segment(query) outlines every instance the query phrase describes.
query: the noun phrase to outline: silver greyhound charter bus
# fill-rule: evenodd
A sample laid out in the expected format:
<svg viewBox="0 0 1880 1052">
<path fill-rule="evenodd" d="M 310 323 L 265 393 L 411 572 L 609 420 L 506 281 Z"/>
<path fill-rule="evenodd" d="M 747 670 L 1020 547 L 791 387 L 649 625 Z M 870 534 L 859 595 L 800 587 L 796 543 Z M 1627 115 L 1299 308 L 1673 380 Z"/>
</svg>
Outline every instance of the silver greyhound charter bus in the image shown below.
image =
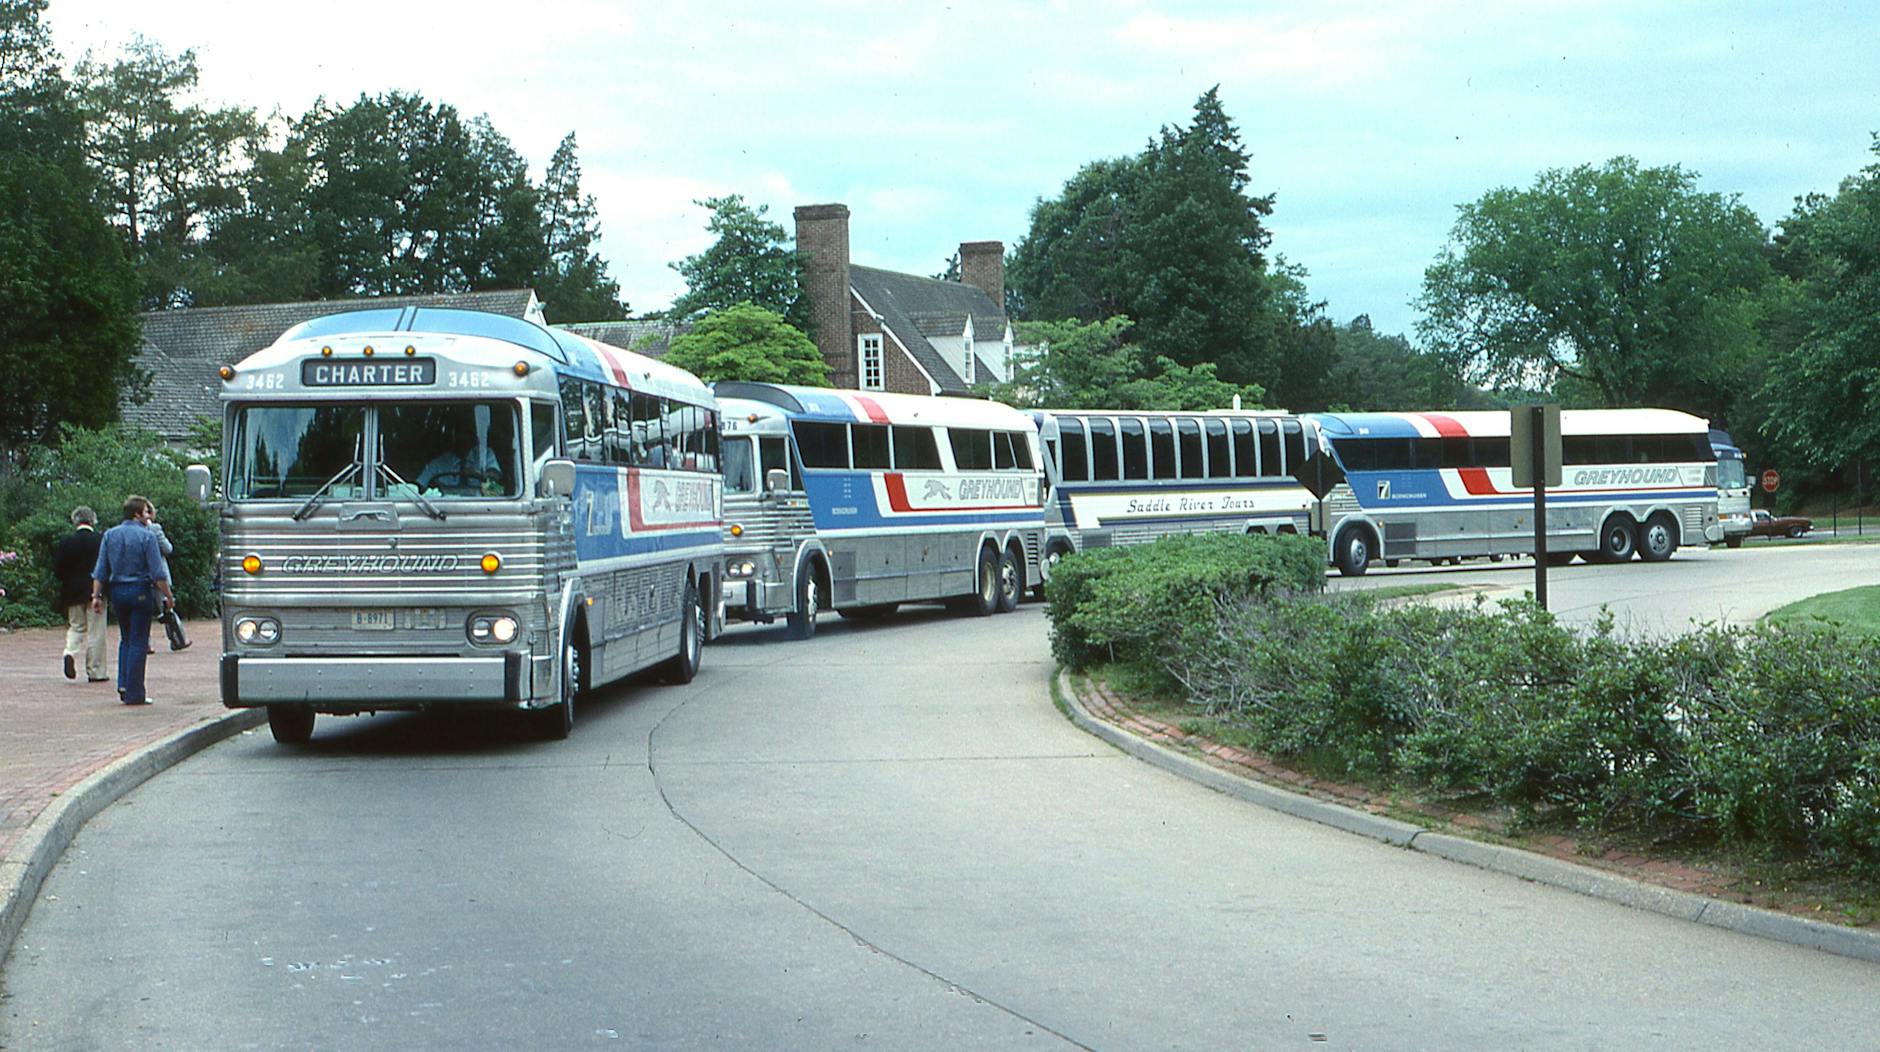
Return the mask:
<svg viewBox="0 0 1880 1052">
<path fill-rule="evenodd" d="M 1297 416 L 1280 411 L 1144 412 L 1085 410 L 1032 412 L 1043 443 L 1050 494 L 1047 510 L 1046 574 L 1061 556 L 1086 548 L 1138 544 L 1176 533 L 1230 532 L 1305 533 L 1313 497 L 1294 475 L 1309 449 L 1305 427 Z"/>
<path fill-rule="evenodd" d="M 221 503 L 222 699 L 228 707 L 265 706 L 277 741 L 304 744 L 317 714 L 478 706 L 530 710 L 541 734 L 554 739 L 569 734 L 580 694 L 654 665 L 675 683 L 691 679 L 714 620 L 723 556 L 716 404 L 708 388 L 688 373 L 637 355 L 515 318 L 451 309 L 389 308 L 339 314 L 304 323 L 237 365 L 222 367 L 225 438 Z M 192 468 L 192 491 L 206 497 L 208 469 Z"/>
<path fill-rule="evenodd" d="M 1345 575 L 1361 575 L 1376 558 L 1391 566 L 1406 558 L 1450 563 L 1465 558 L 1533 554 L 1533 491 L 1512 487 L 1508 412 L 1394 412 L 1390 413 L 1316 413 L 1307 417 L 1325 451 L 1300 473 L 1301 482 L 1323 499 L 1313 508 L 1313 533 L 1329 538 L 1331 560 Z M 1547 548 L 1550 563 L 1565 564 L 1578 555 L 1589 561 L 1623 562 L 1638 554 L 1645 562 L 1668 560 L 1679 546 L 1721 541 L 1716 463 L 1706 420 L 1673 410 L 1642 409 L 1562 410 L 1563 484 L 1547 493 Z"/>
<path fill-rule="evenodd" d="M 714 386 L 722 410 L 727 566 L 726 617 L 767 624 L 782 616 L 792 639 L 813 636 L 820 610 L 833 609 L 851 619 L 886 616 L 902 602 L 939 600 L 982 615 L 1014 610 L 1028 582 L 1036 582 L 1043 529 L 1043 482 L 1032 421 L 1016 409 L 984 400 L 877 393 L 722 381 Z"/>
</svg>

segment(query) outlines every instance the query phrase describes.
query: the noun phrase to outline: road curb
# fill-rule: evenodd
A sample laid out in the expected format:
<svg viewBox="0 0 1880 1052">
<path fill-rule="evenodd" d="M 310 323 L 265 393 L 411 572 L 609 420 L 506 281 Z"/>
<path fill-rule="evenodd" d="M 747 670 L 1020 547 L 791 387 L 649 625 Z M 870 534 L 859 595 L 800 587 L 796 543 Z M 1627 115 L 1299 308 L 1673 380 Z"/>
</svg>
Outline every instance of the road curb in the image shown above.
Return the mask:
<svg viewBox="0 0 1880 1052">
<path fill-rule="evenodd" d="M 86 821 L 157 773 L 222 740 L 265 722 L 265 709 L 255 708 L 235 711 L 191 726 L 147 745 L 97 771 L 54 799 L 26 830 L 16 845 L 16 856 L 0 861 L 0 962 L 6 958 L 47 876 Z"/>
<path fill-rule="evenodd" d="M 1066 670 L 1059 669 L 1057 684 L 1072 723 L 1136 758 L 1236 798 L 1280 812 L 1432 856 L 1682 920 L 1870 962 L 1880 963 L 1880 933 L 1849 928 L 1645 883 L 1599 869 L 1511 847 L 1430 831 L 1423 827 L 1292 792 L 1236 775 L 1096 718 L 1084 706 Z"/>
</svg>

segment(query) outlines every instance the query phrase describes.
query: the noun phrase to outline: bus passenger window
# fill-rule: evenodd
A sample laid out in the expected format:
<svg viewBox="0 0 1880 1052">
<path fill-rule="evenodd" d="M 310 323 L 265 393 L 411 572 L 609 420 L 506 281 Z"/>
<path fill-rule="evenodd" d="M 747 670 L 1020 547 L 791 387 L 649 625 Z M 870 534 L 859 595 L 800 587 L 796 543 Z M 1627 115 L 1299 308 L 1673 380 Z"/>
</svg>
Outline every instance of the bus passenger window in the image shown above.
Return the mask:
<svg viewBox="0 0 1880 1052">
<path fill-rule="evenodd" d="M 843 424 L 806 421 L 798 421 L 793 424 L 799 453 L 805 469 L 846 469 L 850 467 L 847 426 Z"/>
<path fill-rule="evenodd" d="M 700 409 L 696 410 L 702 423 L 698 438 L 697 470 L 713 474 L 718 470 L 719 452 L 719 430 L 718 415 L 715 411 Z"/>
<path fill-rule="evenodd" d="M 607 462 L 622 465 L 631 463 L 630 455 L 631 411 L 628 391 L 620 389 L 604 389 L 602 394 L 605 422 L 602 428 L 604 457 Z"/>
<path fill-rule="evenodd" d="M 1150 438 L 1152 477 L 1156 479 L 1173 479 L 1177 477 L 1173 427 L 1168 419 L 1151 418 L 1148 423 Z"/>
<path fill-rule="evenodd" d="M 651 395 L 635 394 L 631 397 L 632 415 L 630 444 L 628 457 L 630 463 L 640 467 L 663 468 L 669 466 L 670 460 L 665 429 L 663 400 Z"/>
<path fill-rule="evenodd" d="M 949 437 L 957 471 L 984 471 L 993 469 L 991 433 L 987 431 L 961 428 L 949 428 Z"/>
<path fill-rule="evenodd" d="M 896 425 L 891 428 L 894 465 L 897 470 L 943 470 L 933 429 L 926 427 Z"/>
<path fill-rule="evenodd" d="M 1251 420 L 1237 419 L 1230 422 L 1234 460 L 1234 472 L 1236 476 L 1246 478 L 1259 476 L 1260 472 L 1253 435 L 1254 429 Z"/>
<path fill-rule="evenodd" d="M 1122 451 L 1123 478 L 1127 480 L 1145 480 L 1149 479 L 1148 443 L 1142 420 L 1135 418 L 1120 418 L 1120 436 Z"/>
<path fill-rule="evenodd" d="M 1207 455 L 1207 477 L 1216 479 L 1232 477 L 1233 473 L 1228 434 L 1226 422 L 1216 419 L 1207 419 L 1202 425 L 1206 435 Z"/>
<path fill-rule="evenodd" d="M 1115 481 L 1121 479 L 1120 463 L 1116 429 L 1113 422 L 1105 417 L 1088 420 L 1092 460 L 1091 481 Z"/>
<path fill-rule="evenodd" d="M 1281 422 L 1285 448 L 1285 470 L 1289 473 L 1301 470 L 1306 460 L 1306 444 L 1302 426 L 1297 419 L 1288 419 Z"/>
<path fill-rule="evenodd" d="M 1280 441 L 1277 423 L 1270 419 L 1262 419 L 1258 421 L 1260 468 L 1262 476 L 1271 477 L 1284 475 L 1284 468 L 1280 454 Z"/>
<path fill-rule="evenodd" d="M 1198 479 L 1206 477 L 1204 467 L 1203 446 L 1199 422 L 1193 419 L 1177 419 L 1175 423 L 1180 459 L 1180 477 L 1184 479 Z"/>
<path fill-rule="evenodd" d="M 1023 432 L 1014 432 L 1010 434 L 1014 456 L 1015 465 L 1017 469 L 1027 471 L 1036 470 L 1028 434 Z"/>
<path fill-rule="evenodd" d="M 610 417 L 607 389 L 598 384 L 584 383 L 584 399 L 587 405 L 585 443 L 588 459 L 601 463 L 609 461 L 606 446 Z"/>
<path fill-rule="evenodd" d="M 1089 444 L 1086 438 L 1082 421 L 1065 418 L 1059 420 L 1061 457 L 1060 462 L 1060 476 L 1063 481 L 1088 481 L 1090 477 L 1089 462 Z"/>
<path fill-rule="evenodd" d="M 582 381 L 564 376 L 560 383 L 563 406 L 564 438 L 567 455 L 574 460 L 587 460 L 586 443 L 587 423 Z"/>
<path fill-rule="evenodd" d="M 889 447 L 889 429 L 887 425 L 858 423 L 850 425 L 853 448 L 853 466 L 859 469 L 884 470 L 891 466 Z"/>
<path fill-rule="evenodd" d="M 1505 437 L 1473 438 L 1473 466 L 1486 468 L 1510 466 L 1510 440 Z"/>
</svg>

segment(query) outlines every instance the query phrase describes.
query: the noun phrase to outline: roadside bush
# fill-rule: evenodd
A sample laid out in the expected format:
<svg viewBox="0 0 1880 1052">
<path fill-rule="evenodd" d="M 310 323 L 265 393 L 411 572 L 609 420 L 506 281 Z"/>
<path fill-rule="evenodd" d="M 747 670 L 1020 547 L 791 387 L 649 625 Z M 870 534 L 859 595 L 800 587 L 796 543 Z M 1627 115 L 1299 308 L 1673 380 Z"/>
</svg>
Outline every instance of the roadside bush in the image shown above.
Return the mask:
<svg viewBox="0 0 1880 1052">
<path fill-rule="evenodd" d="M 55 609 L 57 586 L 50 569 L 57 541 L 71 530 L 69 514 L 76 505 L 90 505 L 97 513 L 101 530 L 118 524 L 124 499 L 134 492 L 150 498 L 159 508 L 159 519 L 174 548 L 170 566 L 180 609 L 188 616 L 210 616 L 216 608 L 213 580 L 219 528 L 214 514 L 185 498 L 183 470 L 191 458 L 166 446 L 156 433 L 124 426 L 92 431 L 67 426 L 56 445 L 33 450 L 21 472 L 6 489 L 6 521 L 0 521 L 0 549 L 17 551 L 21 557 L 0 566 L 0 583 L 9 594 L 0 604 L 0 622 L 14 627 L 63 624 L 63 613 Z"/>
<path fill-rule="evenodd" d="M 1321 540 L 1295 535 L 1206 534 L 1168 537 L 1147 545 L 1087 550 L 1068 557 L 1054 570 L 1047 592 L 1051 607 L 1053 652 L 1060 661 L 1076 669 L 1098 661 L 1122 661 L 1164 676 L 1164 657 L 1201 646 L 1212 629 L 1215 602 L 1222 599 L 1322 591 L 1327 555 Z"/>
</svg>

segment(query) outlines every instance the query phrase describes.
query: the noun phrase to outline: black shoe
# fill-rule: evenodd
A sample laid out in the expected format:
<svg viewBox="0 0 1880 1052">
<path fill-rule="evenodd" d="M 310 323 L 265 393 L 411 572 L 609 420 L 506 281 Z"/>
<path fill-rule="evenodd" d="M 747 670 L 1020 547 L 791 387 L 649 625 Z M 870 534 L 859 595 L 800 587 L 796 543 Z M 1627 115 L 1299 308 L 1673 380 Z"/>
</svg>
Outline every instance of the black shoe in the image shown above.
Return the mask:
<svg viewBox="0 0 1880 1052">
<path fill-rule="evenodd" d="M 76 678 L 76 668 L 74 655 L 68 653 L 63 656 L 63 670 L 65 678 L 71 680 Z"/>
<path fill-rule="evenodd" d="M 87 677 L 87 683 L 99 683 L 108 681 L 108 677 Z"/>
<path fill-rule="evenodd" d="M 128 706 L 139 706 L 152 704 L 152 699 L 148 697 L 140 700 L 131 700 L 127 699 L 122 703 Z"/>
</svg>

